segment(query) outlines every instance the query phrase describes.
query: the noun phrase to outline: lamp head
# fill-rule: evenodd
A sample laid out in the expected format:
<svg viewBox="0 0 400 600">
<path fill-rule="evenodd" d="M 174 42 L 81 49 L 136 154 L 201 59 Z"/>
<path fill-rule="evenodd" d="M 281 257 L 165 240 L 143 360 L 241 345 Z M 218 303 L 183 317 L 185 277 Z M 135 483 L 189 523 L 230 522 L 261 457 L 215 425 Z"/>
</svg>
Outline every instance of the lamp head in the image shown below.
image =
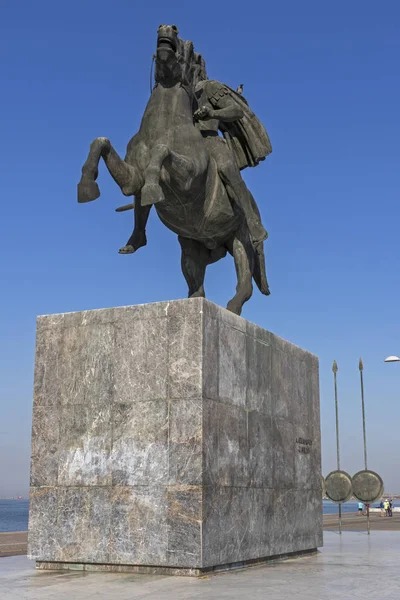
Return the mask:
<svg viewBox="0 0 400 600">
<path fill-rule="evenodd" d="M 400 358 L 396 356 L 391 356 L 387 357 L 384 361 L 385 362 L 399 362 L 400 360 Z"/>
</svg>

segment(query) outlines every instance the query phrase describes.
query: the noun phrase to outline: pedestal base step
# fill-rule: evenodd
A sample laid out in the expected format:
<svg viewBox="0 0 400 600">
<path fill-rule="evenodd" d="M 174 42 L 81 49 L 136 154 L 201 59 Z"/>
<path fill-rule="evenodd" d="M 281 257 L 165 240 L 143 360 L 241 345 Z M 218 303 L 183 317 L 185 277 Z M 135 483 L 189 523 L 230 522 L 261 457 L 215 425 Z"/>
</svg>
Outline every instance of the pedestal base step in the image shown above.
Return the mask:
<svg viewBox="0 0 400 600">
<path fill-rule="evenodd" d="M 203 568 L 166 567 L 162 566 L 131 565 L 82 563 L 62 562 L 36 561 L 36 568 L 42 570 L 73 570 L 99 572 L 130 573 L 148 575 L 162 575 L 199 577 L 204 575 L 261 565 L 272 562 L 317 555 L 318 549 L 312 549 L 272 556 L 259 558 Z"/>
</svg>

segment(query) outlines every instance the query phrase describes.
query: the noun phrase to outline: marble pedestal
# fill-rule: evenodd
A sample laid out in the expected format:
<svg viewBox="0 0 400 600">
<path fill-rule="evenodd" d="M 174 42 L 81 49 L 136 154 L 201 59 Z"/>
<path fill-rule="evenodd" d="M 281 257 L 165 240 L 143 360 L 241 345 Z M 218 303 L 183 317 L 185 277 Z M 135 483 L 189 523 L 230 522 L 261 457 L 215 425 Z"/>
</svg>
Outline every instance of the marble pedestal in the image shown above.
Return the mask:
<svg viewBox="0 0 400 600">
<path fill-rule="evenodd" d="M 318 358 L 300 348 L 202 298 L 38 317 L 32 438 L 31 493 L 28 554 L 42 568 L 62 568 L 147 571 L 197 574 L 209 569 L 311 551 L 322 545 L 322 530 Z"/>
</svg>

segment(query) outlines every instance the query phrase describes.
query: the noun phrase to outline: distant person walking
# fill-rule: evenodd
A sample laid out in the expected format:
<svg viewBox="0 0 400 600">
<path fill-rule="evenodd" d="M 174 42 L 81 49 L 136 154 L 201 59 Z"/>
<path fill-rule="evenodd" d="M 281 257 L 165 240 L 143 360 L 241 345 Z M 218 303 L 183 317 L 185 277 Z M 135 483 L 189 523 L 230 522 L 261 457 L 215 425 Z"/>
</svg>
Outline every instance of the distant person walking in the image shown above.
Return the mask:
<svg viewBox="0 0 400 600">
<path fill-rule="evenodd" d="M 364 514 L 363 511 L 363 504 L 364 503 L 360 502 L 358 504 L 358 516 L 360 516 Z"/>
<path fill-rule="evenodd" d="M 386 499 L 384 502 L 384 504 L 385 516 L 389 516 L 389 501 Z"/>
<path fill-rule="evenodd" d="M 380 505 L 381 516 L 384 516 L 384 504 L 383 500 L 381 500 Z"/>
<path fill-rule="evenodd" d="M 393 515 L 393 501 L 391 498 L 389 501 L 389 509 L 388 507 L 389 516 L 392 517 Z"/>
</svg>

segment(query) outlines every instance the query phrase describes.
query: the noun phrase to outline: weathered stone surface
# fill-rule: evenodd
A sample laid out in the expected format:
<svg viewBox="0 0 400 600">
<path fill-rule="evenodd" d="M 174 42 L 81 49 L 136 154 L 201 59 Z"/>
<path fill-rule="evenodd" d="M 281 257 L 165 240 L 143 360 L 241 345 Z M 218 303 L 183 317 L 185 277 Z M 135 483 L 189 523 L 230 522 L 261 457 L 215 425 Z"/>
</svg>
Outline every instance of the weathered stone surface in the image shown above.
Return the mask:
<svg viewBox="0 0 400 600">
<path fill-rule="evenodd" d="M 322 545 L 318 360 L 312 355 L 245 320 L 201 298 L 189 300 L 40 317 L 38 321 L 32 437 L 31 498 L 29 555 L 46 565 L 52 562 L 85 564 L 180 569 L 184 572 L 309 550 Z"/>
<path fill-rule="evenodd" d="M 203 338 L 202 331 L 202 316 L 201 303 L 195 301 L 187 302 L 187 310 L 181 310 L 178 302 L 171 302 L 168 309 L 168 393 L 170 398 L 179 398 L 202 397 L 202 342 Z"/>
<path fill-rule="evenodd" d="M 58 482 L 59 454 L 60 416 L 60 409 L 53 406 L 45 406 L 37 405 L 33 415 L 32 428 L 31 451 L 31 486 L 35 487 L 40 486 L 56 486 Z"/>
<path fill-rule="evenodd" d="M 244 331 L 232 326 L 225 321 L 221 319 L 219 323 L 219 398 L 224 402 L 241 406 L 246 406 L 247 373 L 246 354 L 246 336 Z"/>
<path fill-rule="evenodd" d="M 249 448 L 248 427 L 248 412 L 242 407 L 220 403 L 218 409 L 218 485 L 226 487 L 249 487 Z"/>
<path fill-rule="evenodd" d="M 168 484 L 168 404 L 166 400 L 147 401 L 124 404 L 116 403 L 113 412 L 111 463 L 110 467 L 113 485 L 153 485 Z"/>
<path fill-rule="evenodd" d="M 111 485 L 110 459 L 112 430 L 111 429 L 111 412 L 112 408 L 110 404 L 93 404 L 77 404 L 60 407 L 59 459 L 58 484 L 62 486 L 88 486 Z"/>
<path fill-rule="evenodd" d="M 109 546 L 111 518 L 110 488 L 104 486 L 60 487 L 57 491 L 58 498 L 56 532 L 57 547 L 54 560 L 58 561 L 75 562 L 109 562 Z"/>
<path fill-rule="evenodd" d="M 246 373 L 247 385 L 246 408 L 252 410 L 271 416 L 272 412 L 271 375 L 272 348 L 269 342 L 246 335 L 247 353 L 247 362 Z"/>
<path fill-rule="evenodd" d="M 201 486 L 170 486 L 168 489 L 168 563 L 172 566 L 178 566 L 195 567 L 202 564 L 202 503 L 203 491 Z"/>
<path fill-rule="evenodd" d="M 30 505 L 28 543 L 29 553 L 36 558 L 41 558 L 42 560 L 55 561 L 57 546 L 59 542 L 56 528 L 58 512 L 58 488 L 54 486 L 52 487 L 31 487 L 30 494 Z"/>
<path fill-rule="evenodd" d="M 202 445 L 203 427 L 202 402 L 200 398 L 196 399 L 195 398 L 187 400 L 175 399 L 170 401 L 169 410 L 169 485 L 201 485 L 203 478 L 203 460 Z"/>
<path fill-rule="evenodd" d="M 113 392 L 114 376 L 114 363 L 113 359 L 114 347 L 114 327 L 109 323 L 104 324 L 101 322 L 80 326 L 64 327 L 61 331 L 61 345 L 60 352 L 62 359 L 57 375 L 60 389 L 61 405 L 85 404 L 89 403 L 100 405 L 108 403 Z M 71 370 L 74 370 L 74 374 L 71 378 Z"/>
<path fill-rule="evenodd" d="M 168 488 L 164 486 L 135 486 L 131 487 L 115 486 L 112 491 L 112 510 L 111 533 L 108 539 L 110 546 L 109 563 L 160 565 L 167 565 L 168 533 L 167 525 L 168 509 Z"/>
<path fill-rule="evenodd" d="M 160 399 L 167 399 L 167 321 L 164 315 L 163 317 L 155 317 L 151 320 L 138 318 L 118 320 L 114 322 L 115 342 L 113 359 L 114 371 L 114 387 L 115 401 L 125 404 L 132 402 Z"/>
</svg>

